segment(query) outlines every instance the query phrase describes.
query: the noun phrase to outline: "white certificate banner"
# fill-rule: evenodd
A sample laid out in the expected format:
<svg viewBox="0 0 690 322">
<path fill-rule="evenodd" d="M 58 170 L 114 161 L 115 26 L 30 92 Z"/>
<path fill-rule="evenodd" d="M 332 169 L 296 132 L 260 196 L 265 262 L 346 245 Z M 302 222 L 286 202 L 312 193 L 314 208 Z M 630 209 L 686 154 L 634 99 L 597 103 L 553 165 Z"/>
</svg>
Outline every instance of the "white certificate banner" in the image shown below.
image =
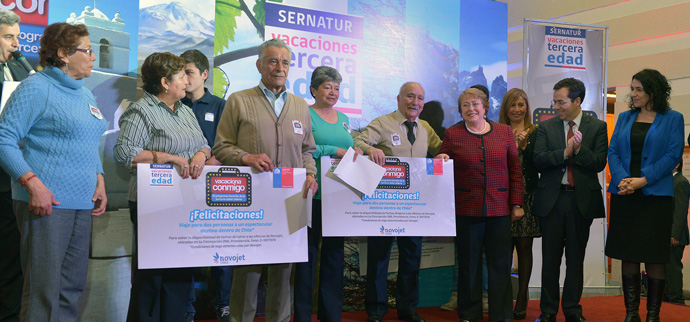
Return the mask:
<svg viewBox="0 0 690 322">
<path fill-rule="evenodd" d="M 344 184 L 332 173 L 339 161 L 328 157 L 321 157 L 321 164 L 322 174 L 321 181 L 323 229 L 323 236 L 455 236 L 455 210 L 453 160 L 445 161 L 437 159 L 394 157 L 386 157 L 386 171 L 377 188 L 372 195 L 365 195 Z"/>
<path fill-rule="evenodd" d="M 137 164 L 138 202 L 138 253 L 139 267 L 145 269 L 155 268 L 198 267 L 298 262 L 307 261 L 307 210 L 311 200 L 302 196 L 302 190 L 306 176 L 306 170 L 301 168 L 277 168 L 272 172 L 259 173 L 248 167 L 216 166 L 205 166 L 201 176 L 197 179 L 181 179 L 176 168 L 169 164 Z"/>
</svg>

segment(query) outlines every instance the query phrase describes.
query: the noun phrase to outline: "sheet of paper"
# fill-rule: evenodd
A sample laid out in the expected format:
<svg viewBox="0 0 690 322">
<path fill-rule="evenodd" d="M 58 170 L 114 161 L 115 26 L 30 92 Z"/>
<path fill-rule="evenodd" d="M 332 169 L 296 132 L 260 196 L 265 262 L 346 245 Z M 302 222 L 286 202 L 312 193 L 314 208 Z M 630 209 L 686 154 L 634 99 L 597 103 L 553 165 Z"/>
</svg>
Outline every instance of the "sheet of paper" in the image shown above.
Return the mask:
<svg viewBox="0 0 690 322">
<path fill-rule="evenodd" d="M 11 94 L 17 87 L 21 82 L 15 81 L 4 81 L 3 84 L 1 96 L 0 101 L 0 112 L 1 114 L 3 110 L 5 106 L 5 105 Z"/>
<path fill-rule="evenodd" d="M 375 190 L 382 178 L 386 170 L 382 167 L 365 157 L 359 156 L 354 162 L 353 159 L 356 152 L 350 147 L 334 171 L 334 173 L 337 177 L 350 186 L 367 195 L 371 195 Z"/>
<path fill-rule="evenodd" d="M 288 217 L 288 225 L 290 234 L 292 234 L 307 226 L 311 229 L 312 203 L 313 192 L 310 188 L 306 199 L 304 198 L 301 191 L 285 200 Z"/>
</svg>

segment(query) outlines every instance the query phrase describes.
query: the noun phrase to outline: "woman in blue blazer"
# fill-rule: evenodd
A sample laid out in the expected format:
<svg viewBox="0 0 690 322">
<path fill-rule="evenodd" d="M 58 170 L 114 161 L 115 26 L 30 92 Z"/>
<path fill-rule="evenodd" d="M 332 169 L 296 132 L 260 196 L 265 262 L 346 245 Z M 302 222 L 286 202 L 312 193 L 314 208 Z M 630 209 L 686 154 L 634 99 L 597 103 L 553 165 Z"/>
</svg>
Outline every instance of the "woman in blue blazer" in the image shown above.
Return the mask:
<svg viewBox="0 0 690 322">
<path fill-rule="evenodd" d="M 611 208 L 610 223 L 605 251 L 607 256 L 622 260 L 623 289 L 626 311 L 625 322 L 641 321 L 638 310 L 640 295 L 640 263 L 644 262 L 648 276 L 647 321 L 659 321 L 659 314 L 665 283 L 665 263 L 669 261 L 673 199 L 674 191 L 672 171 L 681 159 L 684 146 L 684 120 L 682 114 L 670 109 L 668 102 L 671 88 L 664 76 L 656 70 L 646 69 L 634 74 L 631 84 L 630 110 L 620 114 L 608 149 L 608 158 L 611 175 L 611 180 L 608 190 L 611 194 Z"/>
</svg>

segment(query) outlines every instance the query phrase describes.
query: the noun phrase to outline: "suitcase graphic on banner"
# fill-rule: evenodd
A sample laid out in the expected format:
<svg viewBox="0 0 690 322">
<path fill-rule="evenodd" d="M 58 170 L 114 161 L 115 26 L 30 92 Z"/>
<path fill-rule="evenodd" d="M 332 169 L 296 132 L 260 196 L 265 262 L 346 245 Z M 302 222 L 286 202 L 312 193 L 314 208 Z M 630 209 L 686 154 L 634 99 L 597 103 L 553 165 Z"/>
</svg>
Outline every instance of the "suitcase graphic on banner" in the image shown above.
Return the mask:
<svg viewBox="0 0 690 322">
<path fill-rule="evenodd" d="M 251 182 L 252 178 L 250 174 L 246 173 L 241 173 L 237 168 L 229 167 L 222 167 L 216 172 L 209 172 L 206 176 L 206 204 L 211 207 L 247 207 L 251 205 L 252 201 Z"/>
<path fill-rule="evenodd" d="M 410 178 L 409 163 L 400 161 L 400 159 L 391 157 L 386 157 L 384 167 L 386 171 L 377 188 L 378 189 L 410 189 Z"/>
</svg>

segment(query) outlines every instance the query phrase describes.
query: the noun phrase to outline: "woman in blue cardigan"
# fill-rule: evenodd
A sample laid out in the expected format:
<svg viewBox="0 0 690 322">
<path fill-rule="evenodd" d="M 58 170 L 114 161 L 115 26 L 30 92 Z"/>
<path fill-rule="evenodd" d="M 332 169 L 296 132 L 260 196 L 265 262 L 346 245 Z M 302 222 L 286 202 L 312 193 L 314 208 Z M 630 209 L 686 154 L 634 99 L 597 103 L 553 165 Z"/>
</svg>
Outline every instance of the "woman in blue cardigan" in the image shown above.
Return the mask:
<svg viewBox="0 0 690 322">
<path fill-rule="evenodd" d="M 674 189 L 672 171 L 681 159 L 684 146 L 684 119 L 681 113 L 671 110 L 668 101 L 672 89 L 665 77 L 656 70 L 646 69 L 634 74 L 631 84 L 630 110 L 620 114 L 609 146 L 608 155 L 611 178 L 608 192 L 612 193 L 610 223 L 605 252 L 607 256 L 621 260 L 624 298 L 626 310 L 625 322 L 641 321 L 638 311 L 640 295 L 640 263 L 644 262 L 648 276 L 647 321 L 659 321 L 659 314 L 665 283 L 665 263 L 669 261 Z"/>
</svg>

